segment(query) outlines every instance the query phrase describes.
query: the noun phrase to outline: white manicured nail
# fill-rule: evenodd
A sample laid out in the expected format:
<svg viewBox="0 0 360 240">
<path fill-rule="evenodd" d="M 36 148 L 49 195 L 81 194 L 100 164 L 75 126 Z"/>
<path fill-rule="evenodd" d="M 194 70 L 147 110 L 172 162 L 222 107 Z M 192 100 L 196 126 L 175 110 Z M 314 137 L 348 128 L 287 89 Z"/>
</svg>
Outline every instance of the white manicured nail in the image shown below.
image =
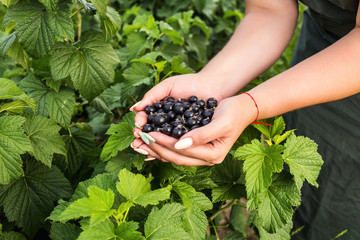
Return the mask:
<svg viewBox="0 0 360 240">
<path fill-rule="evenodd" d="M 136 121 L 134 125 L 138 128 L 142 128 L 141 127 Z"/>
<path fill-rule="evenodd" d="M 134 108 L 140 104 L 142 102 L 140 101 L 136 103 L 132 106 L 131 106 L 129 110 L 132 111 L 134 111 Z"/>
<path fill-rule="evenodd" d="M 144 155 L 148 155 L 149 153 L 146 151 L 142 149 L 138 148 L 137 148 L 133 150 L 139 153 Z"/>
<path fill-rule="evenodd" d="M 134 149 L 135 147 L 134 148 L 133 143 L 131 143 L 130 147 Z"/>
<path fill-rule="evenodd" d="M 143 160 L 146 161 L 151 161 L 157 159 L 153 157 L 149 157 Z"/>
<path fill-rule="evenodd" d="M 193 143 L 193 142 L 192 138 L 188 137 L 190 138 L 185 138 L 177 142 L 174 147 L 177 149 L 184 149 L 190 147 Z"/>
<path fill-rule="evenodd" d="M 141 138 L 148 146 L 150 143 L 150 141 L 143 132 L 139 132 Z"/>
<path fill-rule="evenodd" d="M 154 138 L 150 135 L 146 133 L 142 133 L 152 142 L 156 142 Z"/>
</svg>

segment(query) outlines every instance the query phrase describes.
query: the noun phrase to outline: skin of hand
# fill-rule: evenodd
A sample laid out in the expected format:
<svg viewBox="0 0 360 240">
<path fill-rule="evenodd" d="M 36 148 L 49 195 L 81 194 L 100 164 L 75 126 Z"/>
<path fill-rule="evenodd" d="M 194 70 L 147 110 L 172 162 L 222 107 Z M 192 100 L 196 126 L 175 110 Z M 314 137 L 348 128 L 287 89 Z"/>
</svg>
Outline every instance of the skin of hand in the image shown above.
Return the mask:
<svg viewBox="0 0 360 240">
<path fill-rule="evenodd" d="M 189 166 L 208 165 L 212 165 L 221 163 L 242 131 L 256 118 L 257 112 L 255 105 L 249 96 L 245 95 L 240 95 L 227 98 L 220 102 L 215 112 L 211 122 L 207 125 L 193 130 L 181 137 L 180 142 L 176 139 L 157 132 L 152 132 L 148 134 L 156 140 L 147 145 L 140 139 L 136 139 L 132 144 L 133 148 L 143 150 L 147 152 L 149 156 L 174 163 L 172 164 Z M 135 135 L 142 131 L 138 127 L 135 131 Z M 185 142 L 186 145 L 181 146 L 181 141 Z M 192 146 L 188 146 L 190 142 Z M 149 160 L 153 160 L 151 157 Z"/>
</svg>

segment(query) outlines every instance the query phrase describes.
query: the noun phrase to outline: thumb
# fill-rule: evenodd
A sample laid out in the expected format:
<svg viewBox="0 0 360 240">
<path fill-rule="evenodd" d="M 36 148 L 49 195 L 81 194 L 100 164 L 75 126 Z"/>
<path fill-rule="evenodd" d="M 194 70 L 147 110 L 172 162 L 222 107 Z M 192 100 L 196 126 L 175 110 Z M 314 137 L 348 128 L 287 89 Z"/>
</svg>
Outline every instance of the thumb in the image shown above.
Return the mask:
<svg viewBox="0 0 360 240">
<path fill-rule="evenodd" d="M 147 105 L 151 105 L 155 103 L 157 101 L 169 96 L 170 93 L 172 88 L 172 82 L 170 81 L 164 81 L 162 82 L 151 89 L 144 95 L 143 99 L 132 106 L 129 110 L 132 111 L 140 111 L 144 110 Z"/>
<path fill-rule="evenodd" d="M 208 143 L 216 139 L 220 138 L 224 136 L 224 130 L 226 126 L 225 125 L 220 123 L 219 119 L 214 119 L 213 121 L 206 125 L 196 129 L 192 130 L 180 138 L 180 140 L 174 145 L 175 149 L 184 149 L 193 146 L 203 145 Z"/>
</svg>

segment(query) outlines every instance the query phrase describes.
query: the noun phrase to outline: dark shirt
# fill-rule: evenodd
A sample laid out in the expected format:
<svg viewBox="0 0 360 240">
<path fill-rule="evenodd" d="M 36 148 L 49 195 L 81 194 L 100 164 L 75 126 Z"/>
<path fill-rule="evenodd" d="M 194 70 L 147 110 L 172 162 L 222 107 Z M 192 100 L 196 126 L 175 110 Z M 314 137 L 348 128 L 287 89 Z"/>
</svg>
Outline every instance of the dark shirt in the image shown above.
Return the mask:
<svg viewBox="0 0 360 240">
<path fill-rule="evenodd" d="M 337 38 L 339 38 L 345 35 L 355 27 L 356 20 L 356 16 L 359 0 L 299 0 L 309 7 L 311 14 L 314 18 L 328 33 Z"/>
</svg>

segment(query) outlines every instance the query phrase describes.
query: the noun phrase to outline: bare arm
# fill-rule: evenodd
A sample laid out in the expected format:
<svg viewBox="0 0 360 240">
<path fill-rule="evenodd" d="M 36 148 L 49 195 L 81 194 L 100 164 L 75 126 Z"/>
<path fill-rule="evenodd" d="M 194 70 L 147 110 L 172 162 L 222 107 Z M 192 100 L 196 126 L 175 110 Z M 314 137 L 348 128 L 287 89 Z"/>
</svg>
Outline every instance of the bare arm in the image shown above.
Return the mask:
<svg viewBox="0 0 360 240">
<path fill-rule="evenodd" d="M 260 110 L 260 118 L 266 118 L 276 116 L 292 110 L 302 108 L 308 106 L 336 100 L 350 96 L 360 92 L 360 69 L 359 65 L 360 59 L 360 18 L 358 9 L 357 22 L 356 27 L 347 35 L 329 47 L 280 74 L 251 90 L 251 93 L 258 103 Z"/>
<path fill-rule="evenodd" d="M 213 83 L 217 86 L 223 97 L 228 97 L 233 95 L 241 89 L 253 79 L 263 72 L 275 62 L 280 56 L 286 47 L 292 36 L 296 25 L 298 13 L 298 8 L 297 1 L 291 0 L 282 1 L 274 0 L 270 1 L 258 0 L 246 0 L 246 11 L 245 16 L 237 28 L 232 37 L 222 50 L 207 64 L 199 74 L 208 83 Z"/>
</svg>

